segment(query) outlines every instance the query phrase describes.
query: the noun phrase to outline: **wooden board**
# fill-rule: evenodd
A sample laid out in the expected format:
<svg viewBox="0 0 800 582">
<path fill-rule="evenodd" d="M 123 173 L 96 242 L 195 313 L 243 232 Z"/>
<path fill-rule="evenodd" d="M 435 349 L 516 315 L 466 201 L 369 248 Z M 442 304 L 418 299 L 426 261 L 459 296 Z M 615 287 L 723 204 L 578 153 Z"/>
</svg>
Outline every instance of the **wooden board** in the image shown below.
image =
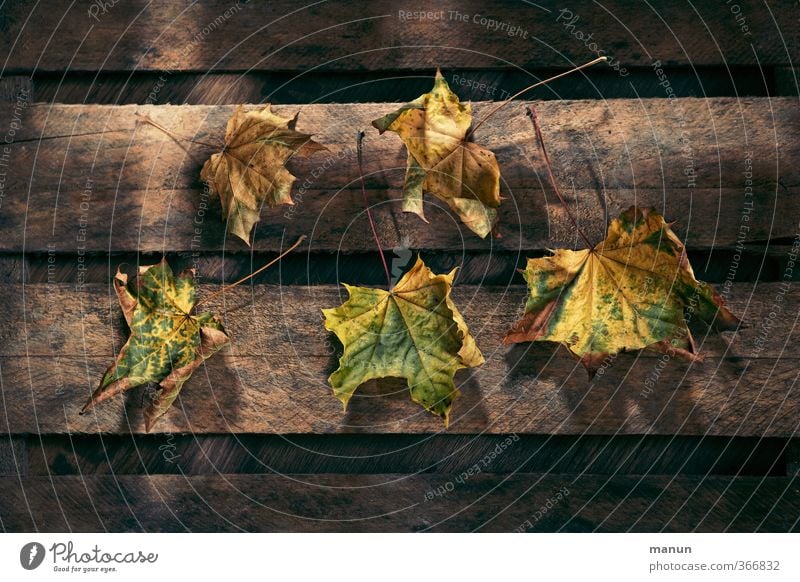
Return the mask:
<svg viewBox="0 0 800 582">
<path fill-rule="evenodd" d="M 433 69 L 437 66 L 467 68 L 566 67 L 593 59 L 599 51 L 613 57 L 624 82 L 624 67 L 649 65 L 654 61 L 691 66 L 757 64 L 761 66 L 796 62 L 800 56 L 797 27 L 787 22 L 779 24 L 774 15 L 789 14 L 794 5 L 787 0 L 771 1 L 769 10 L 757 0 L 739 0 L 740 20 L 728 7 L 657 0 L 645 5 L 629 0 L 617 0 L 600 5 L 585 0 L 573 2 L 569 7 L 547 0 L 534 4 L 507 0 L 490 5 L 476 0 L 464 0 L 456 8 L 419 2 L 405 5 L 383 0 L 363 5 L 340 1 L 312 3 L 304 7 L 288 0 L 246 4 L 231 0 L 217 0 L 201 3 L 177 2 L 167 6 L 120 2 L 106 9 L 93 9 L 85 4 L 66 5 L 50 0 L 34 5 L 16 3 L 4 8 L 0 52 L 8 56 L 5 67 L 11 71 L 102 71 L 113 70 L 216 71 L 277 70 L 281 71 Z M 441 10 L 436 16 L 420 19 L 411 12 Z"/>
<path fill-rule="evenodd" d="M 652 434 L 793 436 L 800 407 L 795 337 L 799 313 L 796 294 L 781 292 L 780 284 L 735 284 L 730 296 L 731 306 L 748 324 L 736 334 L 695 338 L 709 356 L 702 364 L 663 359 L 651 352 L 623 355 L 590 383 L 584 370 L 562 349 L 542 343 L 503 347 L 500 339 L 520 313 L 527 293 L 523 287 L 498 288 L 457 286 L 453 296 L 488 360 L 482 367 L 457 374 L 462 394 L 455 404 L 449 432 L 584 434 Z M 156 425 L 156 432 L 327 433 L 331 432 L 422 433 L 444 430 L 439 420 L 411 402 L 403 381 L 393 380 L 366 383 L 343 414 L 325 379 L 336 367 L 337 342 L 323 327 L 320 308 L 338 305 L 344 298 L 343 288 L 256 286 L 236 289 L 207 305 L 221 314 L 234 338 L 231 347 L 207 362 L 184 388 L 180 402 Z M 25 285 L 24 302 L 20 285 L 5 284 L 4 319 L 21 323 L 0 329 L 0 371 L 5 410 L 0 429 L 15 433 L 112 432 L 142 432 L 143 391 L 139 390 L 101 406 L 91 415 L 77 416 L 80 409 L 127 334 L 109 286 L 87 286 L 79 293 L 68 285 Z M 785 311 L 769 316 L 780 294 Z M 61 317 L 52 317 L 57 305 Z"/>
<path fill-rule="evenodd" d="M 800 512 L 800 489 L 797 479 L 752 477 L 620 476 L 514 474 L 506 476 L 479 474 L 456 480 L 461 475 L 219 475 L 213 476 L 92 476 L 25 478 L 0 478 L 0 513 L 5 531 L 308 531 L 319 532 L 344 531 L 462 531 L 685 532 L 797 531 Z"/>
<path fill-rule="evenodd" d="M 628 100 L 544 102 L 537 105 L 557 174 L 590 237 L 601 239 L 608 218 L 633 205 L 653 206 L 676 223 L 675 229 L 690 248 L 723 246 L 796 237 L 800 200 L 800 157 L 795 136 L 800 123 L 800 110 L 792 99 L 682 99 L 679 104 L 659 99 L 639 101 L 633 108 Z M 185 135 L 208 141 L 220 140 L 232 107 L 182 106 L 33 106 L 24 110 L 24 124 L 10 150 L 0 225 L 0 250 L 36 252 L 244 250 L 244 242 L 225 238 L 218 201 L 203 193 L 198 173 L 210 150 L 196 145 L 190 149 L 150 125 L 137 125 L 137 113 L 145 114 Z M 400 210 L 399 196 L 405 172 L 406 150 L 398 137 L 367 131 L 364 173 L 383 245 L 446 250 L 535 249 L 576 243 L 576 234 L 549 188 L 542 159 L 522 102 L 500 112 L 477 133 L 476 140 L 496 152 L 503 174 L 500 239 L 481 240 L 462 227 L 434 196 L 426 196 L 426 210 L 432 226 Z M 373 245 L 357 180 L 354 143 L 356 133 L 397 104 L 303 105 L 298 128 L 313 133 L 330 153 L 291 160 L 290 168 L 298 178 L 294 206 L 263 210 L 254 245 L 257 250 L 278 250 L 282 239 L 308 234 L 314 251 L 360 251 Z M 490 105 L 484 103 L 475 105 L 477 119 Z M 298 107 L 283 107 L 281 113 L 293 113 Z M 14 114 L 3 105 L 0 116 Z M 685 134 L 675 130 L 684 123 Z"/>
</svg>

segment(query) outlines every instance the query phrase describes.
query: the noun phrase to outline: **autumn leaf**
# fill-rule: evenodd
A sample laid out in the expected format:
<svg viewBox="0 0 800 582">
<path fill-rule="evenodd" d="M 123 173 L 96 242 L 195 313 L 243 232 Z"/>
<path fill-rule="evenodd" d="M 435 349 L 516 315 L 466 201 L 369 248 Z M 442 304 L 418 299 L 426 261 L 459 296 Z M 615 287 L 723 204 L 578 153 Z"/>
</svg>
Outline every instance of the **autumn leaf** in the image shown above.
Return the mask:
<svg viewBox="0 0 800 582">
<path fill-rule="evenodd" d="M 452 404 L 458 393 L 453 381 L 456 370 L 481 365 L 484 360 L 462 317 L 449 296 L 455 270 L 446 275 L 435 275 L 420 258 L 390 291 L 345 285 L 350 298 L 337 308 L 323 310 L 326 328 L 336 334 L 344 347 L 339 368 L 328 379 L 335 393 L 345 407 L 357 388 L 371 378 L 400 377 L 407 380 L 412 399 L 431 412 L 443 418 L 447 425 Z"/>
<path fill-rule="evenodd" d="M 297 115 L 292 118 L 284 118 L 272 113 L 269 103 L 261 111 L 245 111 L 240 105 L 228 121 L 223 150 L 211 156 L 202 167 L 201 177 L 220 197 L 223 215 L 227 219 L 230 232 L 249 244 L 252 229 L 259 220 L 260 210 L 263 204 L 273 207 L 282 204 L 293 204 L 290 191 L 296 178 L 283 166 L 293 154 L 308 155 L 327 148 L 311 140 L 311 136 L 295 131 Z"/>
<path fill-rule="evenodd" d="M 166 259 L 157 264 L 140 267 L 135 292 L 129 290 L 127 275 L 118 270 L 113 281 L 120 305 L 131 332 L 129 339 L 120 351 L 115 362 L 105 373 L 98 387 L 82 410 L 83 414 L 107 399 L 138 386 L 150 383 L 158 383 L 161 391 L 145 411 L 146 431 L 150 430 L 157 419 L 165 413 L 176 399 L 184 384 L 201 364 L 228 342 L 229 338 L 217 317 L 210 313 L 192 314 L 196 301 L 196 286 L 193 269 L 188 269 L 175 277 Z"/>
<path fill-rule="evenodd" d="M 640 210 L 633 207 L 611 222 L 606 239 L 591 249 L 554 251 L 552 256 L 529 260 L 524 273 L 530 292 L 523 317 L 508 333 L 503 342 L 549 341 L 563 343 L 593 375 L 608 355 L 650 347 L 663 351 L 671 351 L 694 360 L 698 356 L 688 323 L 723 330 L 737 329 L 739 321 L 723 304 L 721 297 L 707 284 L 696 280 L 682 244 L 661 215 L 652 210 Z"/>
<path fill-rule="evenodd" d="M 423 191 L 431 193 L 443 200 L 458 215 L 465 225 L 483 239 L 490 233 L 497 216 L 496 208 L 500 205 L 499 184 L 500 172 L 494 153 L 466 139 L 473 120 L 470 103 L 461 104 L 439 71 L 437 71 L 433 90 L 393 112 L 371 123 L 382 133 L 388 130 L 397 133 L 408 147 L 407 171 L 403 193 L 403 211 L 415 213 L 425 221 L 423 206 Z"/>
</svg>

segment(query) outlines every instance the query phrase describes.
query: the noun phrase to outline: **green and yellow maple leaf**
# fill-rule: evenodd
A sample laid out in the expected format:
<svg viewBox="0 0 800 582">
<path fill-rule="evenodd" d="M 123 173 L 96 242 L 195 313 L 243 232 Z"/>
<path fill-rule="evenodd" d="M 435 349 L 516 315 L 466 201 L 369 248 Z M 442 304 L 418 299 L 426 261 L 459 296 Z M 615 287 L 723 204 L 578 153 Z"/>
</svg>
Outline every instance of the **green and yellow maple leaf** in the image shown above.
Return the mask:
<svg viewBox="0 0 800 582">
<path fill-rule="evenodd" d="M 357 388 L 370 379 L 389 377 L 406 378 L 413 400 L 448 422 L 452 404 L 458 393 L 454 383 L 455 371 L 478 366 L 485 361 L 450 295 L 455 270 L 446 275 L 434 274 L 419 257 L 413 268 L 406 273 L 390 291 L 345 285 L 349 294 L 348 300 L 339 307 L 323 310 L 326 328 L 336 334 L 344 347 L 339 367 L 328 379 L 335 393 L 345 407 Z"/>
<path fill-rule="evenodd" d="M 145 413 L 146 431 L 150 430 L 157 419 L 165 413 L 174 402 L 184 384 L 201 364 L 228 342 L 229 338 L 217 317 L 210 313 L 192 314 L 196 301 L 196 286 L 193 269 L 185 270 L 176 277 L 165 259 L 158 264 L 140 267 L 135 293 L 128 289 L 128 276 L 118 270 L 114 279 L 114 286 L 126 321 L 130 329 L 130 337 L 119 353 L 115 363 L 110 366 L 82 411 L 83 414 L 105 400 L 135 387 L 150 383 L 158 383 L 161 391 L 151 402 Z"/>
<path fill-rule="evenodd" d="M 425 221 L 423 206 L 423 191 L 434 194 L 448 204 L 466 226 L 483 239 L 490 233 L 497 217 L 497 208 L 500 203 L 499 185 L 500 171 L 494 153 L 466 139 L 473 120 L 471 105 L 460 103 L 458 97 L 452 92 L 443 76 L 437 71 L 433 90 L 393 112 L 371 123 L 382 133 L 388 130 L 397 133 L 406 145 L 408 152 L 407 169 L 403 194 L 403 211 L 415 213 Z"/>
<path fill-rule="evenodd" d="M 239 105 L 228 122 L 222 151 L 212 155 L 202 168 L 201 177 L 220 198 L 224 217 L 228 222 L 229 231 L 249 244 L 251 231 L 260 218 L 260 209 L 263 204 L 273 207 L 282 204 L 293 204 L 290 191 L 296 178 L 284 167 L 287 160 L 295 154 L 308 155 L 327 148 L 311 140 L 311 136 L 295 130 L 297 115 L 291 118 L 283 118 L 273 113 L 268 103 L 261 111 L 246 111 Z"/>
<path fill-rule="evenodd" d="M 719 330 L 737 329 L 739 321 L 723 304 L 721 297 L 707 284 L 696 280 L 682 244 L 661 215 L 652 210 L 640 210 L 633 207 L 611 222 L 606 239 L 591 249 L 553 251 L 552 256 L 528 260 L 524 275 L 530 291 L 524 315 L 505 336 L 505 343 L 536 341 L 558 342 L 566 346 L 593 375 L 606 357 L 624 351 L 651 347 L 663 351 L 671 351 L 691 359 L 698 357 L 689 326 L 702 325 Z"/>
</svg>

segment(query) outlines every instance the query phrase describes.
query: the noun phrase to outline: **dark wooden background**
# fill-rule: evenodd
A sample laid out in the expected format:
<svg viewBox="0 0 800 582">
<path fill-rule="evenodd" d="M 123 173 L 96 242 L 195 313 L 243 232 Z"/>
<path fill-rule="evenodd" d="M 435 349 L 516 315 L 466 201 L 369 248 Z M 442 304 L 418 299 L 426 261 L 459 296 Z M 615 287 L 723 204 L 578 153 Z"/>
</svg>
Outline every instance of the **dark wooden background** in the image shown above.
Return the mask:
<svg viewBox="0 0 800 582">
<path fill-rule="evenodd" d="M 6 146 L 0 216 L 0 525 L 6 531 L 783 531 L 798 529 L 800 450 L 794 437 L 800 422 L 797 333 L 799 267 L 787 272 L 800 228 L 800 114 L 794 62 L 800 57 L 800 10 L 790 1 L 721 3 L 642 2 L 499 2 L 419 3 L 169 2 L 121 1 L 105 10 L 47 0 L 4 3 L 0 9 L 0 131 Z M 656 353 L 627 354 L 591 382 L 564 350 L 547 345 L 503 347 L 498 341 L 522 308 L 526 292 L 517 268 L 548 249 L 579 244 L 550 188 L 523 101 L 511 104 L 476 133 L 476 140 L 496 152 L 503 174 L 502 238 L 480 241 L 428 197 L 430 226 L 399 210 L 405 155 L 400 139 L 371 130 L 369 121 L 428 90 L 437 65 L 462 100 L 473 100 L 478 118 L 494 100 L 596 56 L 573 32 L 581 30 L 618 61 L 625 76 L 604 64 L 532 92 L 558 176 L 586 231 L 598 241 L 609 218 L 633 203 L 657 207 L 685 241 L 698 278 L 717 284 L 745 325 L 739 332 L 699 338 L 708 356 L 703 363 L 660 362 Z M 410 401 L 402 382 L 390 380 L 365 384 L 345 415 L 326 382 L 340 348 L 324 330 L 319 310 L 342 301 L 341 283 L 381 285 L 382 269 L 365 219 L 355 162 L 354 137 L 364 128 L 367 191 L 388 258 L 401 272 L 418 251 L 436 271 L 461 266 L 454 295 L 488 362 L 456 376 L 461 389 L 448 430 Z M 299 251 L 250 283 L 208 303 L 224 320 L 233 344 L 196 373 L 172 411 L 147 435 L 142 424 L 144 390 L 137 390 L 82 417 L 77 413 L 128 333 L 109 285 L 117 264 L 152 264 L 165 254 L 175 268 L 198 265 L 203 296 L 265 263 L 302 234 L 310 238 Z M 203 216 L 199 169 L 209 153 L 136 123 L 142 112 L 184 135 L 219 141 L 233 104 L 265 102 L 285 115 L 300 111 L 299 129 L 314 133 L 332 152 L 288 165 L 298 178 L 295 208 L 264 209 L 252 250 L 225 234 L 215 199 Z M 477 14 L 519 27 L 528 34 L 514 39 L 472 21 Z M 400 11 L 445 10 L 438 20 L 403 21 Z M 569 30 L 557 18 L 563 8 L 580 17 Z M 451 19 L 450 9 L 467 15 L 467 22 Z M 512 445 L 491 456 L 513 434 Z M 462 476 L 478 463 L 480 474 Z"/>
</svg>

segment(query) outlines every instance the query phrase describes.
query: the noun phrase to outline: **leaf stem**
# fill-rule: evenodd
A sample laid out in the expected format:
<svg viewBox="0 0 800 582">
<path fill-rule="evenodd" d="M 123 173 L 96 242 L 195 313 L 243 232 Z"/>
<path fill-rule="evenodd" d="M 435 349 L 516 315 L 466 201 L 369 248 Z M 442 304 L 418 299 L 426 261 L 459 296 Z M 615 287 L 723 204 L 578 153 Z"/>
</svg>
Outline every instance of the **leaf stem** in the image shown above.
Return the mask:
<svg viewBox="0 0 800 582">
<path fill-rule="evenodd" d="M 365 135 L 365 131 L 359 131 L 357 135 L 357 154 L 359 174 L 359 178 L 366 211 L 371 229 L 381 258 L 387 281 L 387 288 L 391 290 L 391 278 L 388 266 L 383 252 L 382 245 L 380 241 L 370 209 L 365 187 L 363 172 L 363 139 Z"/>
<path fill-rule="evenodd" d="M 202 146 L 216 149 L 222 146 L 207 143 L 182 136 L 175 133 L 153 120 L 148 114 L 137 112 L 134 114 L 140 118 L 142 122 L 149 124 L 165 133 L 172 138 L 185 141 Z"/>
<path fill-rule="evenodd" d="M 199 306 L 202 303 L 212 299 L 234 288 L 244 282 L 252 278 L 279 261 L 295 249 L 306 239 L 306 235 L 301 235 L 295 243 L 277 257 L 250 274 L 242 278 L 231 284 L 225 286 L 220 290 L 204 298 L 196 303 L 195 307 Z"/>
<path fill-rule="evenodd" d="M 556 194 L 561 204 L 564 208 L 572 223 L 578 233 L 587 245 L 587 248 L 591 250 L 593 246 L 579 225 L 569 206 L 561 193 L 554 175 L 548 154 L 545 145 L 542 133 L 538 122 L 538 118 L 534 106 L 528 105 L 528 114 L 531 118 L 538 141 L 542 150 L 549 178 Z"/>
<path fill-rule="evenodd" d="M 468 132 L 465 138 L 467 141 L 475 132 L 480 126 L 501 109 L 507 105 L 513 100 L 525 93 L 533 89 L 551 82 L 594 65 L 598 63 L 608 61 L 607 57 L 603 56 L 574 68 L 533 84 L 519 91 L 504 101 L 499 104 L 473 126 Z"/>
</svg>

